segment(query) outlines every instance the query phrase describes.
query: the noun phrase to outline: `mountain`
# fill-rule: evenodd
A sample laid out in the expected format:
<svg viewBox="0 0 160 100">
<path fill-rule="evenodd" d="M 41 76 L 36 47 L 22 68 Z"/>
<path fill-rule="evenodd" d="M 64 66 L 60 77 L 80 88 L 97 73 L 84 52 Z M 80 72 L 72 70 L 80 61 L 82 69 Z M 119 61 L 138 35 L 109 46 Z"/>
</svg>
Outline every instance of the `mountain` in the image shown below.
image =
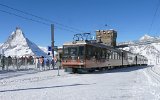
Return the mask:
<svg viewBox="0 0 160 100">
<path fill-rule="evenodd" d="M 25 35 L 20 28 L 15 28 L 17 29 L 13 32 L 11 34 L 5 43 L 0 47 L 1 51 L 3 50 L 6 57 L 7 56 L 19 56 L 17 57 L 26 56 L 41 56 L 48 57 L 48 55 L 38 47 L 35 43 L 31 42 L 28 38 L 25 37 Z"/>
<path fill-rule="evenodd" d="M 159 37 L 154 37 L 147 35 L 145 35 L 139 39 L 140 40 L 135 42 L 136 45 L 133 45 L 134 41 L 131 45 L 130 43 L 127 44 L 130 44 L 129 47 L 127 47 L 123 48 L 123 49 L 131 52 L 136 54 L 140 54 L 143 55 L 148 58 L 148 63 L 149 65 L 160 64 L 160 42 L 157 42 L 157 40 L 160 41 Z M 151 42 L 147 44 L 148 41 L 152 41 Z M 143 42 L 145 44 L 142 44 L 142 40 Z M 140 42 L 140 44 L 137 43 Z"/>
<path fill-rule="evenodd" d="M 47 47 L 38 46 L 40 49 L 46 53 L 48 53 L 48 51 Z"/>
<path fill-rule="evenodd" d="M 146 41 L 155 39 L 155 37 L 150 36 L 146 34 L 140 38 L 139 41 Z"/>
<path fill-rule="evenodd" d="M 4 43 L 0 43 L 0 48 L 3 44 Z"/>
<path fill-rule="evenodd" d="M 28 55 L 37 56 L 41 56 L 48 57 L 47 53 L 48 53 L 47 47 L 44 47 L 38 46 L 34 43 L 29 40 L 29 39 L 25 37 L 25 35 L 20 28 L 16 28 L 16 30 L 9 36 L 8 40 L 4 43 L 0 43 L 0 52 L 3 49 L 5 56 L 20 56 L 18 57 L 25 56 L 30 56 Z M 148 58 L 148 64 L 151 65 L 156 64 L 160 64 L 160 41 L 159 43 L 160 39 L 159 37 L 154 37 L 147 35 L 145 35 L 138 40 L 139 41 L 134 41 L 124 42 L 125 44 L 129 44 L 129 46 L 122 49 L 128 51 L 129 51 L 136 54 L 140 54 L 143 55 Z M 56 54 L 56 53 L 57 52 L 53 53 Z M 152 42 L 147 42 L 150 41 Z M 138 44 L 139 43 L 141 44 Z M 134 45 L 135 44 L 137 45 Z"/>
</svg>

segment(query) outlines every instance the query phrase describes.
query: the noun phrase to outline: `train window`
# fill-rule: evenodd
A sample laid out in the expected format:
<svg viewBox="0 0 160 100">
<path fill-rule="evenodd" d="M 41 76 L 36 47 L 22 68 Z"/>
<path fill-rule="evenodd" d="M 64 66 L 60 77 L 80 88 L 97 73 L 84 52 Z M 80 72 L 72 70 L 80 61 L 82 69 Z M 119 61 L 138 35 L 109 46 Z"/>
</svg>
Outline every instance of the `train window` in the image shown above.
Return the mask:
<svg viewBox="0 0 160 100">
<path fill-rule="evenodd" d="M 91 47 L 88 46 L 87 49 L 87 55 L 91 56 L 92 52 Z"/>
<path fill-rule="evenodd" d="M 106 58 L 106 53 L 104 49 L 102 49 L 102 58 Z"/>
<path fill-rule="evenodd" d="M 118 59 L 118 55 L 116 51 L 115 55 L 115 59 Z"/>
<path fill-rule="evenodd" d="M 64 51 L 63 49 L 64 53 L 64 55 L 68 55 L 69 54 L 68 47 L 64 47 Z"/>
<path fill-rule="evenodd" d="M 115 59 L 115 52 L 113 52 L 112 59 Z"/>
<path fill-rule="evenodd" d="M 128 57 L 129 60 L 133 60 L 132 59 L 131 55 L 130 57 Z"/>
<path fill-rule="evenodd" d="M 117 52 L 113 52 L 112 59 L 115 59 L 116 58 L 116 54 L 115 53 Z"/>
<path fill-rule="evenodd" d="M 96 51 L 96 47 L 93 47 L 92 50 L 93 57 L 96 58 L 97 52 Z"/>
<path fill-rule="evenodd" d="M 106 50 L 106 57 L 107 59 L 111 59 L 111 51 L 110 50 Z"/>
<path fill-rule="evenodd" d="M 70 55 L 76 56 L 77 54 L 77 47 L 70 47 Z"/>
<path fill-rule="evenodd" d="M 110 49 L 109 52 L 109 59 L 110 59 L 114 58 L 112 57 L 113 53 Z"/>
<path fill-rule="evenodd" d="M 92 52 L 93 47 L 88 45 L 86 47 L 86 55 L 87 59 L 90 59 L 93 55 L 93 50 Z"/>
<path fill-rule="evenodd" d="M 79 53 L 78 54 L 79 56 L 84 55 L 84 46 L 80 46 L 79 49 Z"/>
<path fill-rule="evenodd" d="M 117 59 L 117 52 L 115 52 L 114 55 L 114 59 Z"/>
<path fill-rule="evenodd" d="M 109 58 L 113 59 L 113 51 L 110 56 L 112 56 Z"/>
<path fill-rule="evenodd" d="M 120 59 L 120 55 L 121 54 L 117 53 L 117 59 Z"/>
<path fill-rule="evenodd" d="M 97 48 L 96 52 L 97 56 L 97 59 L 100 59 L 101 57 L 101 49 Z"/>
<path fill-rule="evenodd" d="M 123 57 L 126 61 L 127 59 L 127 53 L 125 52 L 123 52 Z"/>
<path fill-rule="evenodd" d="M 110 54 L 106 53 L 106 58 L 109 59 L 109 55 Z"/>
<path fill-rule="evenodd" d="M 110 53 L 109 55 L 109 59 L 112 59 L 112 55 Z"/>
</svg>

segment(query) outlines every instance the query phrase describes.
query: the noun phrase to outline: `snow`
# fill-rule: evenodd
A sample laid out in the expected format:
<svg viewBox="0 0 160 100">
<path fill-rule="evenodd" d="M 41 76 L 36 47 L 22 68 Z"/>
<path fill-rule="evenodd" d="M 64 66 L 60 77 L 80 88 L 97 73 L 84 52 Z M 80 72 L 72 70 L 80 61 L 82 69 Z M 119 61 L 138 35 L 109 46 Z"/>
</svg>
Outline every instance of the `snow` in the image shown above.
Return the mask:
<svg viewBox="0 0 160 100">
<path fill-rule="evenodd" d="M 3 51 L 0 49 L 0 54 L 3 54 Z M 0 43 L 0 47 L 1 49 L 1 47 L 3 44 L 4 43 Z"/>
<path fill-rule="evenodd" d="M 147 56 L 148 62 L 149 65 L 153 65 L 157 63 L 160 63 L 160 57 L 159 59 L 160 50 L 159 52 L 160 49 L 158 45 L 156 43 L 156 46 L 153 42 L 153 44 L 144 45 L 134 46 L 125 47 L 124 50 L 126 50 L 132 52 L 136 54 L 144 55 L 146 58 Z"/>
<path fill-rule="evenodd" d="M 62 68 L 60 71 L 60 77 L 57 70 L 51 70 L 41 71 L 35 68 L 35 66 L 24 66 L 23 70 L 18 70 L 14 69 L 7 71 L 2 71 L 0 68 L 0 100 L 59 100 L 160 100 L 160 64 L 159 56 L 160 52 L 160 43 L 153 43 L 151 44 L 134 46 L 130 46 L 123 49 L 130 51 L 134 53 L 139 54 L 145 55 L 148 59 L 149 64 L 154 66 L 138 66 L 119 68 L 98 72 L 89 73 L 85 74 L 72 74 L 66 73 Z M 5 51 L 5 55 L 16 55 L 20 56 L 28 54 L 35 54 L 39 55 L 42 54 L 38 46 L 25 37 L 23 32 L 18 28 L 9 38 L 2 47 Z M 152 39 L 152 37 L 146 35 L 139 40 L 147 41 L 147 39 Z M 47 48 L 41 47 L 40 48 L 47 52 Z M 131 41 L 129 42 L 134 44 Z"/>
<path fill-rule="evenodd" d="M 48 51 L 47 47 L 37 46 L 46 53 L 48 53 Z"/>
<path fill-rule="evenodd" d="M 122 50 L 126 50 L 136 54 L 145 55 L 143 56 L 147 57 L 148 61 L 148 64 L 151 65 L 159 64 L 160 62 L 160 43 L 156 42 L 153 41 L 158 41 L 156 40 L 160 38 L 158 37 L 152 37 L 148 35 L 145 35 L 139 39 L 140 41 L 138 42 L 141 42 L 143 41 L 144 43 L 148 41 L 152 41 L 153 43 L 143 45 L 143 44 L 136 45 L 138 44 L 135 45 L 137 46 L 133 46 L 134 42 L 133 42 L 131 45 L 129 41 L 127 44 L 130 44 L 129 47 L 122 48 L 124 49 Z M 136 44 L 137 42 L 139 41 L 136 41 Z"/>
<path fill-rule="evenodd" d="M 51 70 L 43 71 L 41 72 L 36 70 L 20 71 L 15 72 L 1 73 L 0 80 L 0 99 L 3 100 L 45 100 L 43 99 L 50 100 L 159 100 L 160 98 L 160 81 L 155 80 L 155 76 L 156 77 L 160 78 L 160 76 L 158 76 L 154 75 L 151 69 L 151 67 L 147 67 L 137 66 L 138 67 L 134 67 L 122 68 L 110 70 L 85 74 L 70 74 L 63 71 L 65 70 L 60 70 L 60 76 L 57 76 L 57 70 Z M 160 72 L 156 70 L 160 70 L 159 66 L 155 66 L 154 65 L 153 70 L 159 73 L 160 73 Z"/>
<path fill-rule="evenodd" d="M 5 56 L 19 56 L 17 57 L 26 56 L 42 56 L 47 57 L 47 53 L 46 53 L 43 51 L 35 44 L 28 39 L 26 38 L 24 34 L 20 28 L 15 28 L 17 29 L 13 32 L 11 34 L 8 39 L 0 48 L 2 50 L 3 48 Z"/>
<path fill-rule="evenodd" d="M 8 39 L 5 43 L 1 44 L 0 45 L 0 53 L 2 53 L 2 48 L 5 52 L 5 56 L 19 56 L 17 57 L 26 56 L 31 56 L 29 55 L 35 56 L 33 55 L 40 56 L 44 55 L 43 56 L 47 57 L 48 52 L 47 47 L 38 46 L 34 43 L 30 41 L 30 40 L 26 38 L 24 34 L 20 28 L 16 28 L 16 30 L 12 32 Z M 159 37 L 153 37 L 146 34 L 139 39 L 139 43 L 140 42 L 150 41 L 150 39 L 153 43 L 145 45 L 132 46 L 134 43 L 134 41 L 130 41 L 126 42 L 123 43 L 131 44 L 131 46 L 122 49 L 129 51 L 130 51 L 136 54 L 140 54 L 146 56 L 148 59 L 148 63 L 149 65 L 153 65 L 159 63 L 160 63 L 160 43 L 154 43 L 154 38 L 155 40 L 160 39 Z M 57 53 L 58 52 L 54 52 L 55 56 Z"/>
<path fill-rule="evenodd" d="M 139 39 L 141 41 L 151 40 L 155 39 L 155 38 L 146 34 Z"/>
<path fill-rule="evenodd" d="M 0 43 L 0 48 L 3 44 L 4 43 Z"/>
</svg>

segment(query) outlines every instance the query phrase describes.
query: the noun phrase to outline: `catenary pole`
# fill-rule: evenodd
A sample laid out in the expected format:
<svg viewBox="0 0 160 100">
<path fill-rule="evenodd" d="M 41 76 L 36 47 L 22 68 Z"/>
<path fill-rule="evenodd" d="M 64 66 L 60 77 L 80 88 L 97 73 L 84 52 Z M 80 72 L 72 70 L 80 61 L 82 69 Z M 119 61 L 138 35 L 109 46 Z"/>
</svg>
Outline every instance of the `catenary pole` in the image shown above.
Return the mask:
<svg viewBox="0 0 160 100">
<path fill-rule="evenodd" d="M 54 58 L 54 24 L 51 24 L 51 44 L 52 50 L 53 60 Z M 58 76 L 60 76 L 59 71 L 59 65 L 58 68 Z"/>
<path fill-rule="evenodd" d="M 52 54 L 52 55 L 54 59 L 54 24 L 51 24 L 51 42 Z"/>
</svg>

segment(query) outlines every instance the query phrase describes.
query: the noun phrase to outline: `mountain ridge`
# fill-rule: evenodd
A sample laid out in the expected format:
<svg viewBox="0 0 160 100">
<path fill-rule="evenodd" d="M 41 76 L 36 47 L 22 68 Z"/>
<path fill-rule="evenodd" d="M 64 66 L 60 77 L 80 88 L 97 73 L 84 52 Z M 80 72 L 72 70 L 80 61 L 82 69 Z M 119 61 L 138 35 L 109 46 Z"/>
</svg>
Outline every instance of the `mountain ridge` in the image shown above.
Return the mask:
<svg viewBox="0 0 160 100">
<path fill-rule="evenodd" d="M 123 48 L 124 50 L 132 52 L 132 53 L 144 55 L 146 58 L 147 56 L 148 62 L 149 65 L 160 64 L 160 41 L 159 43 L 160 39 L 159 37 L 154 37 L 147 35 L 145 35 L 141 37 L 138 41 L 134 42 L 131 43 L 133 44 L 129 44 L 128 42 L 128 47 Z M 148 44 L 148 41 L 152 41 L 150 42 Z M 140 44 L 137 43 L 140 42 Z M 127 43 L 126 41 L 125 43 Z M 135 44 L 137 45 L 134 45 Z"/>
</svg>

